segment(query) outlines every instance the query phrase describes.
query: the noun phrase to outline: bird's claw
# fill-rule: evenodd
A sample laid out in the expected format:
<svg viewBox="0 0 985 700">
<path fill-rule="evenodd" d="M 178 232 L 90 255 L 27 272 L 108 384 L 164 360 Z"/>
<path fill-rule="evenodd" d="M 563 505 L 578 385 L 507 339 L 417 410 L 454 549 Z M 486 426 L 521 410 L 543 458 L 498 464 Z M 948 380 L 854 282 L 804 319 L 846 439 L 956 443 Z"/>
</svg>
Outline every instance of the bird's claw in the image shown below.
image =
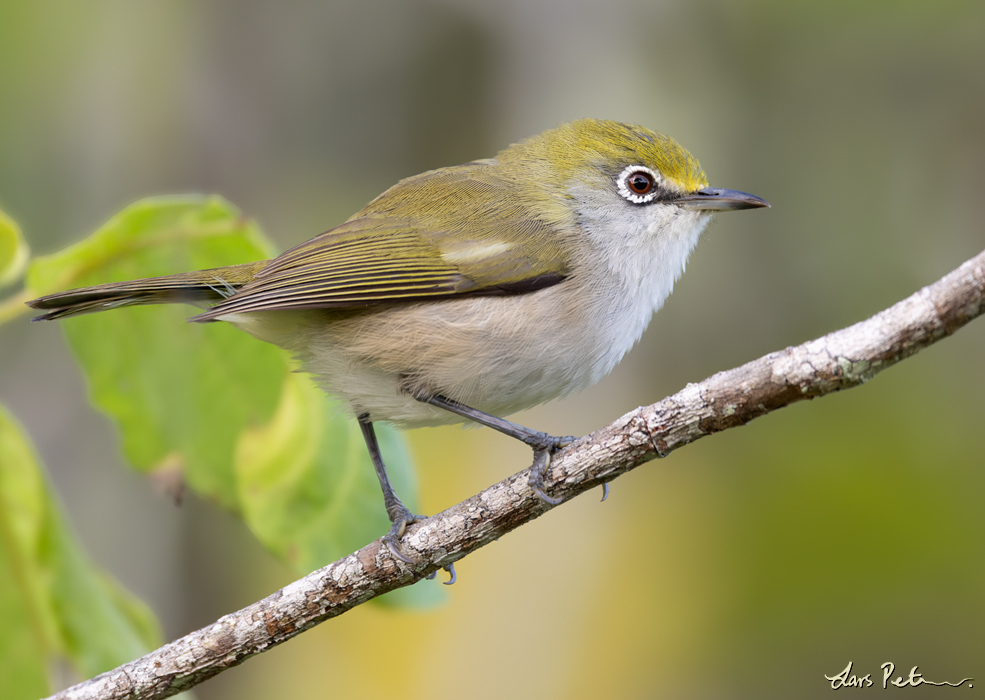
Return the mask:
<svg viewBox="0 0 985 700">
<path fill-rule="evenodd" d="M 426 519 L 425 517 L 412 514 L 409 510 L 404 509 L 393 516 L 391 529 L 382 539 L 382 541 L 390 552 L 393 557 L 407 564 L 413 565 L 420 564 L 421 560 L 410 556 L 404 552 L 400 541 L 408 526 Z"/>
<path fill-rule="evenodd" d="M 572 436 L 556 437 L 545 434 L 543 441 L 534 447 L 534 461 L 531 467 L 528 483 L 538 499 L 550 505 L 558 505 L 563 502 L 563 499 L 553 497 L 548 495 L 543 487 L 553 454 L 558 450 L 568 446 L 578 439 Z M 609 482 L 603 482 L 603 493 L 601 501 L 605 501 L 609 493 Z"/>
<path fill-rule="evenodd" d="M 422 563 L 421 559 L 409 556 L 402 548 L 400 541 L 409 525 L 427 519 L 423 516 L 415 515 L 402 506 L 393 509 L 393 522 L 390 531 L 381 539 L 394 558 L 409 565 L 418 565 Z M 457 579 L 454 564 L 450 563 L 442 569 L 449 573 L 449 580 L 444 582 L 445 585 L 453 585 Z M 436 571 L 425 576 L 429 580 L 436 577 Z"/>
<path fill-rule="evenodd" d="M 558 505 L 562 503 L 562 499 L 552 497 L 547 494 L 544 489 L 544 482 L 547 471 L 549 467 L 553 450 L 547 449 L 543 449 L 534 451 L 534 461 L 532 465 L 528 482 L 534 493 L 540 500 L 550 505 Z"/>
<path fill-rule="evenodd" d="M 562 503 L 564 499 L 549 496 L 543 489 L 542 487 L 533 487 L 535 495 L 542 501 L 550 505 L 558 505 Z"/>
<path fill-rule="evenodd" d="M 446 581 L 442 583 L 445 585 L 453 585 L 457 580 L 457 576 L 453 562 L 441 568 L 448 573 L 450 578 Z M 433 580 L 437 575 L 437 571 L 433 571 L 425 577 L 428 580 Z"/>
<path fill-rule="evenodd" d="M 395 541 L 389 533 L 387 536 L 384 536 L 383 541 L 386 546 L 393 557 L 407 564 L 413 565 L 421 563 L 420 561 L 409 557 L 402 551 L 399 541 Z"/>
</svg>

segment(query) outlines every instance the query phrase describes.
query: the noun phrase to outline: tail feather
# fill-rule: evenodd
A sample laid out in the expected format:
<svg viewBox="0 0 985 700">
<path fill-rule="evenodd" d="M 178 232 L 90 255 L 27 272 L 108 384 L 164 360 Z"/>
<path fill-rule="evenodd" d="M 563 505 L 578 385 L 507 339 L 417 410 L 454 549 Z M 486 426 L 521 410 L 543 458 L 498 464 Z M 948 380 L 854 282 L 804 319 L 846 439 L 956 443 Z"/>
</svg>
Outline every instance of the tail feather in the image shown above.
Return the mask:
<svg viewBox="0 0 985 700">
<path fill-rule="evenodd" d="M 32 320 L 51 320 L 101 311 L 124 306 L 152 304 L 183 303 L 202 305 L 223 300 L 252 279 L 268 262 L 259 261 L 253 263 L 123 282 L 102 284 L 48 295 L 27 302 L 28 306 L 45 312 Z"/>
</svg>

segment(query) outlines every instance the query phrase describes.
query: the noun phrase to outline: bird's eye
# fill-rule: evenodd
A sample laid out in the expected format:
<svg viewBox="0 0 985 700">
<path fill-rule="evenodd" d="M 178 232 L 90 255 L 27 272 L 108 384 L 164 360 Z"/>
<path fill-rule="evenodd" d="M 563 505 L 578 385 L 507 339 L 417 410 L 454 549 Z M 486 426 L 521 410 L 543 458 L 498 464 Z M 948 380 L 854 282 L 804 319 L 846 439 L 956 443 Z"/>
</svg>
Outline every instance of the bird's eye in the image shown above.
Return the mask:
<svg viewBox="0 0 985 700">
<path fill-rule="evenodd" d="M 656 172 L 644 166 L 637 165 L 627 167 L 622 171 L 617 179 L 617 188 L 620 194 L 629 201 L 638 204 L 646 203 L 656 198 L 660 177 Z"/>
<path fill-rule="evenodd" d="M 644 172 L 634 172 L 626 180 L 628 188 L 638 195 L 645 195 L 653 188 L 654 183 L 650 175 Z"/>
</svg>

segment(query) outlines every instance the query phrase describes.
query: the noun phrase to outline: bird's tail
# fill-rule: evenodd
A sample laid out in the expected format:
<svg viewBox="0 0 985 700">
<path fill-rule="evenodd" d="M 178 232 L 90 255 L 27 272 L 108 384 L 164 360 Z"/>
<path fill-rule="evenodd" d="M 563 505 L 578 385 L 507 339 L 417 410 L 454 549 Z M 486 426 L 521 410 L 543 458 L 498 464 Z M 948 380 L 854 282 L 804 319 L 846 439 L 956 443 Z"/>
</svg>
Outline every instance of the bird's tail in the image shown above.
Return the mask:
<svg viewBox="0 0 985 700">
<path fill-rule="evenodd" d="M 131 281 L 104 284 L 61 292 L 38 298 L 27 302 L 29 307 L 45 312 L 32 320 L 51 320 L 126 306 L 150 304 L 187 303 L 199 305 L 220 301 L 230 296 L 247 283 L 266 265 L 268 261 L 258 261 L 252 263 Z"/>
</svg>

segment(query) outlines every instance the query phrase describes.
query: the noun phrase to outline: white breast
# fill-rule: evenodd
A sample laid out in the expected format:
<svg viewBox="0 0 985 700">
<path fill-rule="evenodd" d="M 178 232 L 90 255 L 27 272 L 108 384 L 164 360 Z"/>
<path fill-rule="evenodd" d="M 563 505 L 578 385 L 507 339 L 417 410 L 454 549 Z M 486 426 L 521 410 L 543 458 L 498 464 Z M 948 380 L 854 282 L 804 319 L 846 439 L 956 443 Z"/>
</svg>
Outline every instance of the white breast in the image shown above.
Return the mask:
<svg viewBox="0 0 985 700">
<path fill-rule="evenodd" d="M 582 216 L 582 222 L 593 244 L 595 258 L 587 264 L 597 265 L 594 276 L 607 282 L 600 285 L 594 303 L 598 313 L 603 315 L 603 333 L 605 340 L 600 347 L 602 376 L 593 377 L 593 383 L 609 372 L 641 337 L 655 312 L 660 309 L 684 271 L 689 255 L 710 220 L 710 214 L 682 209 L 673 205 L 656 204 L 640 206 L 625 206 L 625 202 L 616 202 L 614 206 L 601 210 L 596 206 Z"/>
</svg>

